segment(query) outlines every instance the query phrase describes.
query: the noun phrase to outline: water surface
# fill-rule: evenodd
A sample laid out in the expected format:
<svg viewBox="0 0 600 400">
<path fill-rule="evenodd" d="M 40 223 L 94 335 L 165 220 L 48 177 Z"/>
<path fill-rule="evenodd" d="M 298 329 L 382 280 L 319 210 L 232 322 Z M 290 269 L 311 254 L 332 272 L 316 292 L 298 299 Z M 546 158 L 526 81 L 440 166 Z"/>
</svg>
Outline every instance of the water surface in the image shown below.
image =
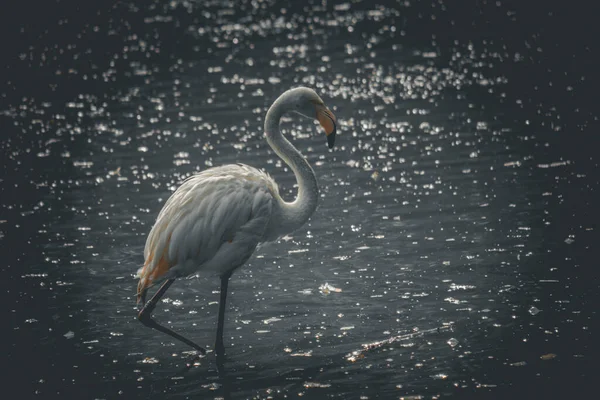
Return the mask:
<svg viewBox="0 0 600 400">
<path fill-rule="evenodd" d="M 588 379 L 593 361 L 599 274 L 594 271 L 597 168 L 586 133 L 595 116 L 570 104 L 582 88 L 581 78 L 565 78 L 563 103 L 553 104 L 520 80 L 534 62 L 525 45 L 489 40 L 468 30 L 452 38 L 425 31 L 428 26 L 440 31 L 467 17 L 437 4 L 349 2 L 343 3 L 211 2 L 204 4 L 185 1 L 141 7 L 127 2 L 89 16 L 89 24 L 62 16 L 55 27 L 29 52 L 19 53 L 24 75 L 12 70 L 2 106 L 3 152 L 1 240 L 3 249 L 9 331 L 8 358 L 23 398 L 233 398 L 387 398 L 490 397 L 535 392 L 555 396 L 560 376 L 567 391 L 576 393 Z M 262 122 L 268 106 L 283 91 L 298 85 L 314 87 L 336 115 L 340 124 L 336 149 L 328 151 L 324 135 L 311 121 L 286 118 L 281 128 L 312 164 L 321 188 L 320 207 L 305 227 L 275 243 L 265 245 L 232 277 L 225 328 L 227 359 L 219 372 L 213 352 L 188 371 L 189 348 L 141 325 L 136 319 L 134 272 L 142 265 L 144 241 L 163 203 L 185 177 L 211 166 L 241 162 L 265 169 L 277 180 L 286 199 L 295 196 L 295 178 L 262 138 Z M 155 312 L 156 318 L 208 348 L 213 348 L 218 302 L 218 278 L 202 275 L 175 283 Z M 492 20 L 512 26 L 511 7 L 483 10 Z M 33 67 L 49 84 L 34 88 L 24 77 Z M 439 26 L 416 22 L 440 18 Z"/>
</svg>

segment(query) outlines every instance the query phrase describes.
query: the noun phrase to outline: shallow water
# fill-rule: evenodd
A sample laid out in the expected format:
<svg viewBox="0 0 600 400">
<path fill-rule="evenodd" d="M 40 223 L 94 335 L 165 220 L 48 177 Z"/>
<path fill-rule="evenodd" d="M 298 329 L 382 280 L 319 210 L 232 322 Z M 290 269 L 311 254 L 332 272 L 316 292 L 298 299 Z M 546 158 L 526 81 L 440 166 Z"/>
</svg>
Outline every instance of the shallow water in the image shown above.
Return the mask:
<svg viewBox="0 0 600 400">
<path fill-rule="evenodd" d="M 1 120 L 3 131 L 2 217 L 0 222 L 9 327 L 8 359 L 23 397 L 51 398 L 76 395 L 82 398 L 274 398 L 293 397 L 374 398 L 524 395 L 529 389 L 553 397 L 560 378 L 574 394 L 588 381 L 594 356 L 598 275 L 595 271 L 596 164 L 586 130 L 597 118 L 584 107 L 573 116 L 572 98 L 558 104 L 522 85 L 530 54 L 511 55 L 505 45 L 475 37 L 446 38 L 424 33 L 415 23 L 424 12 L 450 24 L 444 6 L 365 2 L 297 4 L 216 1 L 203 5 L 182 1 L 142 8 L 122 3 L 97 15 L 90 11 L 90 24 L 65 17 L 66 32 L 51 30 L 22 62 L 26 72 L 9 75 L 20 89 L 5 89 Z M 283 91 L 298 84 L 315 87 L 340 122 L 336 149 L 328 150 L 324 135 L 310 121 L 287 118 L 281 128 L 313 165 L 322 191 L 320 207 L 305 227 L 277 242 L 264 245 L 231 279 L 225 330 L 227 359 L 219 372 L 213 352 L 187 371 L 188 348 L 142 326 L 136 319 L 134 271 L 143 263 L 144 240 L 165 200 L 186 176 L 211 166 L 241 162 L 263 168 L 275 178 L 287 200 L 294 197 L 294 176 L 262 139 L 262 121 L 269 104 Z M 203 275 L 174 283 L 155 313 L 156 318 L 211 350 L 213 346 L 218 305 L 218 278 Z M 55 89 L 28 87 L 26 75 L 34 66 Z M 583 90 L 575 77 L 568 92 Z"/>
</svg>

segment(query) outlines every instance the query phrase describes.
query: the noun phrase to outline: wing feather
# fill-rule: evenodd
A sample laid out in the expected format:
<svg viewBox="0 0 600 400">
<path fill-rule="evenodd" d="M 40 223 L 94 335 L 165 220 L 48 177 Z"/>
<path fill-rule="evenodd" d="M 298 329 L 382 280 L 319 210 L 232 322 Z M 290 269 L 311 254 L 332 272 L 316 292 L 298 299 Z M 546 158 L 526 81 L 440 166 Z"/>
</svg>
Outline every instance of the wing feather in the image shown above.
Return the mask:
<svg viewBox="0 0 600 400">
<path fill-rule="evenodd" d="M 188 179 L 172 194 L 163 207 L 147 239 L 144 252 L 145 264 L 138 272 L 139 279 L 138 294 L 159 281 L 167 277 L 194 274 L 217 255 L 228 262 L 242 264 L 261 241 L 271 216 L 273 197 L 273 190 L 277 190 L 275 182 L 265 173 L 244 165 L 228 165 L 207 170 Z M 229 242 L 236 245 L 228 249 L 225 255 L 222 247 Z"/>
</svg>

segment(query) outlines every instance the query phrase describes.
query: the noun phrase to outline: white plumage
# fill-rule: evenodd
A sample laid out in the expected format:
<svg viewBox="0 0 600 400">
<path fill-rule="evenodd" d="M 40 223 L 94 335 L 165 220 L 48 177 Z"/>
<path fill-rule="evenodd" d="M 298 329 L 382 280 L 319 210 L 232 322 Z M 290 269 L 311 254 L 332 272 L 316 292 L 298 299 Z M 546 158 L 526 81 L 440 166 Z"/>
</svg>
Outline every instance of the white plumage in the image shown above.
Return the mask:
<svg viewBox="0 0 600 400">
<path fill-rule="evenodd" d="M 269 224 L 275 197 L 279 197 L 277 183 L 265 173 L 247 165 L 239 164 L 218 167 L 203 171 L 185 180 L 166 202 L 157 219 L 147 239 L 144 254 L 147 264 L 138 271 L 140 290 L 166 279 L 188 276 L 199 271 L 221 275 L 243 264 L 251 255 L 258 244 L 265 241 L 265 231 Z"/>
</svg>

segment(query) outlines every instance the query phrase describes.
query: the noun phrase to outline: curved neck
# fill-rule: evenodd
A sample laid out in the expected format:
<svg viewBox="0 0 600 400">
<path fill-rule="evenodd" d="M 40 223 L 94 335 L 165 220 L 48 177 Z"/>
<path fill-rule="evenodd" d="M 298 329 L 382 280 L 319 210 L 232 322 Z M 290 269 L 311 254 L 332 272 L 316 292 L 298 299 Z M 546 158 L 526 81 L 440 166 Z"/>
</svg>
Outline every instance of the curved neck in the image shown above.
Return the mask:
<svg viewBox="0 0 600 400">
<path fill-rule="evenodd" d="M 315 211 L 318 201 L 319 191 L 314 171 L 302 155 L 281 133 L 279 127 L 280 120 L 282 116 L 288 109 L 285 104 L 284 95 L 275 101 L 267 113 L 265 123 L 265 135 L 268 143 L 275 152 L 294 172 L 298 185 L 298 194 L 295 200 L 289 203 L 284 201 L 279 197 L 281 209 L 281 220 L 277 222 L 281 234 L 289 233 L 297 229 L 305 223 Z"/>
</svg>

